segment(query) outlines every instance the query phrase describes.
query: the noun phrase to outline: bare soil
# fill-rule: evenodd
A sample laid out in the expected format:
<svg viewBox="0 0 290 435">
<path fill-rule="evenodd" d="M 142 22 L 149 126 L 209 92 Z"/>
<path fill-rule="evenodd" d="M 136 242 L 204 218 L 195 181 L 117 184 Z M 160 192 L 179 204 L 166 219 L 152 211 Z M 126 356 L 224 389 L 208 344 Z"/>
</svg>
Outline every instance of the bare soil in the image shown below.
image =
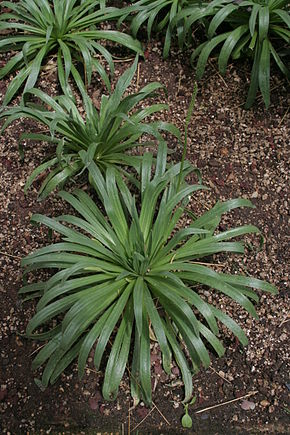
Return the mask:
<svg viewBox="0 0 290 435">
<path fill-rule="evenodd" d="M 1 251 L 0 289 L 1 339 L 0 410 L 2 431 L 6 434 L 46 433 L 57 434 L 134 433 L 176 434 L 181 433 L 211 434 L 260 433 L 288 433 L 289 417 L 289 365 L 287 340 L 289 331 L 288 252 L 289 175 L 287 166 L 289 151 L 289 100 L 285 80 L 274 72 L 271 79 L 272 103 L 267 112 L 260 99 L 250 112 L 243 109 L 251 70 L 245 63 L 232 65 L 224 79 L 218 73 L 213 60 L 200 86 L 189 132 L 188 159 L 202 171 L 203 182 L 212 189 L 193 198 L 191 207 L 200 214 L 219 200 L 241 197 L 250 198 L 257 208 L 250 210 L 238 210 L 224 218 L 221 227 L 230 228 L 242 223 L 256 224 L 264 234 L 265 243 L 260 251 L 256 240 L 249 237 L 246 256 L 218 257 L 228 270 L 251 274 L 274 283 L 280 291 L 276 296 L 262 295 L 257 308 L 260 320 L 253 320 L 235 304 L 208 291 L 205 295 L 211 301 L 222 307 L 242 325 L 249 339 L 248 347 L 243 349 L 225 329 L 223 339 L 227 351 L 223 358 L 217 359 L 213 354 L 211 368 L 200 372 L 194 379 L 194 392 L 198 401 L 188 409 L 193 421 L 193 428 L 187 431 L 181 427 L 183 389 L 176 366 L 169 377 L 162 372 L 159 350 L 154 344 L 152 350 L 152 377 L 154 406 L 151 410 L 141 405 L 132 410 L 127 375 L 123 380 L 117 402 L 103 401 L 101 394 L 102 374 L 89 367 L 83 380 L 78 381 L 75 364 L 71 366 L 56 384 L 42 391 L 36 386 L 30 366 L 37 345 L 21 336 L 34 311 L 34 302 L 22 302 L 17 293 L 22 284 L 21 258 L 37 248 L 50 242 L 46 228 L 31 226 L 30 218 L 36 211 L 52 216 L 62 213 L 65 206 L 55 194 L 42 203 L 37 202 L 37 183 L 26 197 L 23 193 L 24 183 L 33 168 L 49 155 L 48 144 L 26 143 L 24 162 L 20 160 L 18 149 L 19 135 L 38 127 L 29 120 L 16 121 L 1 137 L 0 171 L 1 189 L 0 195 Z M 176 53 L 164 62 L 161 56 L 161 44 L 153 43 L 147 46 L 146 59 L 140 61 L 139 72 L 133 87 L 137 88 L 151 81 L 160 81 L 167 87 L 170 110 L 162 118 L 174 123 L 182 129 L 193 87 L 194 73 L 185 54 Z M 55 74 L 43 71 L 39 86 L 53 94 L 57 91 Z M 97 77 L 89 90 L 96 102 L 102 90 Z M 173 160 L 181 159 L 181 149 L 171 142 Z M 116 76 L 131 63 L 118 61 Z M 3 99 L 9 80 L 1 80 L 0 94 Z M 253 394 L 243 400 L 233 400 L 249 393 Z M 215 405 L 221 405 L 200 413 L 195 412 Z"/>
</svg>

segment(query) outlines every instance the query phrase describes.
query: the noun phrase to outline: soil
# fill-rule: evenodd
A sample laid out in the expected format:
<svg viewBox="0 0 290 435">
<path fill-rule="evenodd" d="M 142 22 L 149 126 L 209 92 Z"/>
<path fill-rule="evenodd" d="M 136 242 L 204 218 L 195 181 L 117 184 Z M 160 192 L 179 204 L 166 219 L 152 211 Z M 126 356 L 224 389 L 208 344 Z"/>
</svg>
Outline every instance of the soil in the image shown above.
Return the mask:
<svg viewBox="0 0 290 435">
<path fill-rule="evenodd" d="M 148 409 L 142 404 L 132 410 L 127 374 L 123 379 L 117 402 L 105 402 L 101 395 L 102 373 L 88 366 L 84 379 L 78 380 L 75 365 L 71 365 L 56 384 L 42 391 L 36 386 L 30 365 L 37 348 L 35 343 L 22 336 L 28 321 L 34 313 L 34 301 L 22 302 L 17 293 L 22 284 L 20 258 L 50 242 L 46 228 L 31 226 L 30 218 L 36 211 L 52 216 L 62 213 L 65 206 L 55 193 L 43 202 L 37 202 L 37 183 L 26 197 L 23 192 L 24 183 L 33 168 L 49 154 L 48 145 L 29 142 L 24 144 L 25 156 L 22 162 L 18 152 L 20 134 L 38 128 L 29 120 L 16 121 L 1 137 L 1 194 L 1 268 L 0 273 L 1 313 L 1 372 L 0 409 L 2 431 L 6 434 L 46 433 L 50 434 L 143 433 L 169 434 L 186 433 L 206 434 L 265 433 L 286 434 L 289 422 L 289 367 L 287 339 L 290 326 L 287 259 L 288 249 L 287 223 L 289 210 L 287 162 L 289 141 L 289 99 L 285 82 L 275 70 L 271 77 L 272 102 L 267 112 L 260 98 L 251 111 L 244 111 L 243 104 L 249 83 L 250 67 L 244 63 L 231 65 L 224 79 L 219 74 L 213 60 L 200 84 L 195 107 L 190 125 L 187 158 L 202 171 L 203 183 L 212 188 L 209 192 L 197 195 L 192 201 L 192 209 L 200 213 L 212 206 L 216 201 L 239 197 L 250 198 L 257 208 L 237 210 L 223 218 L 222 227 L 229 228 L 244 223 L 253 223 L 261 229 L 265 242 L 261 250 L 256 238 L 248 237 L 246 256 L 218 257 L 217 261 L 224 263 L 227 270 L 250 274 L 275 284 L 279 290 L 279 295 L 262 294 L 257 309 L 259 320 L 254 320 L 235 304 L 208 291 L 204 293 L 208 300 L 221 306 L 242 325 L 249 339 L 249 345 L 243 349 L 225 329 L 223 339 L 226 350 L 224 357 L 217 359 L 213 354 L 210 368 L 202 371 L 193 378 L 196 403 L 188 408 L 193 421 L 193 429 L 183 429 L 181 424 L 183 391 L 177 366 L 169 377 L 162 372 L 159 349 L 152 345 L 152 357 L 153 409 Z M 160 81 L 167 87 L 169 110 L 161 116 L 182 129 L 193 87 L 194 73 L 189 64 L 189 54 L 173 53 L 169 60 L 162 60 L 162 46 L 155 42 L 147 45 L 146 59 L 140 61 L 139 72 L 133 87 L 137 88 L 151 81 Z M 57 92 L 55 75 L 44 71 L 39 82 L 41 87 L 52 94 Z M 95 100 L 102 91 L 96 77 L 89 89 Z M 180 160 L 182 150 L 172 142 L 172 159 Z M 116 61 L 116 77 L 131 63 Z M 0 81 L 0 93 L 3 98 L 10 79 Z M 75 180 L 78 187 L 83 180 Z"/>
</svg>

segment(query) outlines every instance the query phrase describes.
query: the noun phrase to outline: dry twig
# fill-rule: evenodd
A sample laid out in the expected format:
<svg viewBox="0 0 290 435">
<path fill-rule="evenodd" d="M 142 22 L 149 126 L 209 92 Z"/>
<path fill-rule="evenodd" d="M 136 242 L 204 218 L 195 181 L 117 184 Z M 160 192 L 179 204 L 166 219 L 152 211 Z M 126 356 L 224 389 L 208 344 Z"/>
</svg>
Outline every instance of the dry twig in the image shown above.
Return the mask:
<svg viewBox="0 0 290 435">
<path fill-rule="evenodd" d="M 153 407 L 145 417 L 132 429 L 133 432 L 141 425 L 154 410 L 155 408 L 155 404 Z"/>
<path fill-rule="evenodd" d="M 253 391 L 251 392 L 246 394 L 246 395 L 239 397 L 235 399 L 234 399 L 211 406 L 195 412 L 195 414 L 197 414 L 213 409 L 238 401 L 254 395 L 258 393 L 258 391 Z"/>
<path fill-rule="evenodd" d="M 209 367 L 210 369 L 222 379 L 228 383 L 231 384 L 231 382 L 218 372 L 212 367 Z"/>
<path fill-rule="evenodd" d="M 5 256 L 13 258 L 19 260 L 21 260 L 21 257 L 20 256 L 16 256 L 2 251 L 0 251 L 0 256 Z"/>
</svg>

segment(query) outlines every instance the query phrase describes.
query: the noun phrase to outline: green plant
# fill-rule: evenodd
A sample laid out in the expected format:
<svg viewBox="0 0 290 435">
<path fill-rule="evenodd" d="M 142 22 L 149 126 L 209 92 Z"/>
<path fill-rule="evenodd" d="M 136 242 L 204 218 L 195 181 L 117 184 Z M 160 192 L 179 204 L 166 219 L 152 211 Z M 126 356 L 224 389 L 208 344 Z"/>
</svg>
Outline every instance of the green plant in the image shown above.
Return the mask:
<svg viewBox="0 0 290 435">
<path fill-rule="evenodd" d="M 213 16 L 207 30 L 209 40 L 201 44 L 193 53 L 191 57 L 192 62 L 199 55 L 196 70 L 196 77 L 198 81 L 202 78 L 209 55 L 218 45 L 223 44 L 218 57 L 218 65 L 220 73 L 224 76 L 230 57 L 236 59 L 245 54 L 253 58 L 251 81 L 245 106 L 247 108 L 251 107 L 255 100 L 259 88 L 267 109 L 270 103 L 270 61 L 271 55 L 282 73 L 289 79 L 290 73 L 279 54 L 284 43 L 289 44 L 290 38 L 290 22 L 288 0 L 250 0 L 233 2 L 232 0 L 212 0 L 204 12 L 204 17 Z M 191 28 L 188 20 L 184 35 Z M 179 18 L 185 18 L 181 14 Z"/>
<path fill-rule="evenodd" d="M 130 18 L 132 14 L 131 30 L 134 37 L 136 37 L 141 26 L 147 21 L 147 29 L 148 39 L 150 39 L 152 30 L 153 28 L 157 33 L 166 30 L 165 39 L 163 49 L 163 54 L 164 58 L 168 57 L 169 52 L 173 35 L 172 32 L 173 27 L 171 24 L 177 16 L 181 17 L 176 22 L 176 32 L 179 39 L 182 38 L 184 25 L 187 24 L 182 16 L 182 13 L 185 9 L 190 8 L 196 10 L 198 6 L 202 3 L 198 0 L 140 0 L 133 3 L 133 5 L 123 9 L 123 15 L 119 21 Z"/>
<path fill-rule="evenodd" d="M 135 404 L 142 398 L 146 403 L 151 404 L 150 353 L 150 324 L 162 351 L 164 370 L 170 374 L 172 354 L 180 368 L 185 386 L 185 403 L 192 397 L 192 373 L 197 371 L 202 363 L 206 368 L 211 362 L 204 341 L 208 342 L 218 355 L 222 355 L 225 349 L 217 336 L 219 332 L 217 320 L 225 324 L 238 338 L 244 346 L 247 342 L 245 334 L 235 321 L 213 305 L 206 302 L 199 294 L 200 284 L 222 293 L 240 304 L 253 316 L 257 317 L 254 306 L 250 299 L 257 301 L 257 295 L 250 287 L 276 293 L 276 289 L 271 285 L 254 278 L 217 272 L 199 262 L 202 258 L 220 252 L 243 253 L 243 243 L 226 241 L 250 233 L 258 233 L 258 229 L 250 224 L 214 234 L 224 212 L 243 206 L 252 207 L 251 202 L 245 199 L 237 199 L 218 204 L 181 230 L 178 223 L 193 192 L 205 188 L 201 185 L 187 185 L 184 179 L 194 169 L 185 161 L 180 188 L 178 181 L 181 163 L 166 168 L 166 144 L 161 143 L 155 164 L 150 153 L 146 153 L 142 159 L 140 175 L 140 196 L 137 200 L 130 193 L 119 172 L 109 167 L 104 178 L 93 160 L 88 166 L 94 186 L 106 212 L 105 216 L 89 196 L 80 189 L 73 194 L 63 192 L 59 194 L 79 213 L 80 217 L 65 215 L 54 218 L 38 215 L 33 215 L 32 220 L 45 225 L 63 236 L 61 241 L 38 250 L 21 261 L 27 273 L 37 269 L 56 269 L 56 273 L 46 282 L 40 282 L 26 285 L 20 290 L 21 294 L 40 296 L 36 313 L 27 326 L 27 337 L 48 341 L 33 361 L 33 369 L 45 365 L 41 380 L 44 386 L 54 382 L 66 367 L 77 357 L 79 376 L 83 375 L 89 353 L 94 351 L 94 364 L 98 370 L 107 346 L 109 355 L 106 359 L 103 393 L 105 399 L 114 399 L 128 362 L 132 336 L 134 336 L 133 353 L 130 371 L 131 391 Z M 189 367 L 184 351 L 186 346 L 192 366 Z M 81 155 L 86 159 L 86 153 L 82 150 Z"/>
<path fill-rule="evenodd" d="M 25 81 L 24 93 L 33 88 L 38 78 L 42 64 L 47 60 L 48 56 L 56 57 L 56 61 L 59 81 L 64 94 L 72 95 L 68 80 L 71 75 L 79 88 L 83 88 L 83 83 L 72 60 L 84 64 L 84 70 L 86 81 L 90 83 L 93 69 L 96 69 L 110 90 L 110 82 L 104 68 L 96 55 L 100 54 L 105 58 L 112 72 L 114 68 L 112 56 L 106 48 L 97 41 L 106 40 L 116 42 L 142 55 L 142 49 L 140 43 L 127 34 L 116 31 L 98 29 L 96 24 L 119 16 L 119 10 L 115 8 L 105 8 L 105 0 L 87 0 L 83 1 L 71 0 L 21 0 L 17 2 L 1 1 L 1 8 L 8 8 L 12 12 L 2 13 L 0 20 L 0 30 L 6 29 L 17 30 L 16 35 L 5 36 L 0 39 L 0 51 L 17 51 L 0 71 L 0 79 L 14 71 L 19 70 L 17 74 L 8 87 L 4 100 L 2 105 L 7 105 Z"/>
<path fill-rule="evenodd" d="M 156 112 L 169 108 L 166 104 L 154 104 L 142 109 L 133 110 L 136 105 L 148 97 L 154 96 L 156 90 L 163 88 L 161 84 L 156 82 L 149 84 L 137 92 L 124 96 L 126 91 L 132 80 L 137 67 L 138 59 L 137 57 L 131 67 L 125 71 L 118 81 L 115 89 L 111 96 L 102 95 L 99 111 L 93 104 L 87 95 L 83 93 L 85 112 L 85 120 L 81 115 L 72 99 L 67 96 L 51 97 L 39 90 L 33 89 L 27 92 L 41 99 L 44 104 L 38 105 L 27 102 L 28 107 L 22 106 L 13 107 L 0 113 L 0 118 L 7 118 L 2 130 L 17 118 L 28 117 L 34 119 L 49 128 L 48 134 L 29 133 L 22 134 L 20 140 L 29 138 L 38 141 L 45 141 L 57 145 L 53 152 L 54 156 L 36 168 L 28 179 L 25 188 L 25 193 L 36 178 L 42 173 L 47 174 L 39 190 L 39 198 L 43 199 L 54 189 L 85 169 L 85 165 L 79 154 L 81 150 L 87 151 L 87 162 L 93 159 L 103 171 L 110 165 L 117 166 L 124 165 L 138 167 L 140 163 L 140 156 L 126 155 L 125 151 L 137 146 L 150 144 L 150 142 L 138 142 L 144 134 L 152 136 L 160 141 L 164 140 L 160 134 L 160 130 L 170 132 L 180 138 L 179 130 L 171 124 L 159 121 L 150 123 L 143 120 Z M 47 105 L 53 110 L 47 110 Z"/>
<path fill-rule="evenodd" d="M 188 409 L 189 405 L 194 405 L 194 404 L 196 401 L 196 397 L 195 395 L 189 403 L 184 403 L 184 412 L 185 412 L 181 420 L 182 427 L 187 428 L 191 428 L 192 426 L 192 419 L 190 416 L 188 412 Z"/>
</svg>

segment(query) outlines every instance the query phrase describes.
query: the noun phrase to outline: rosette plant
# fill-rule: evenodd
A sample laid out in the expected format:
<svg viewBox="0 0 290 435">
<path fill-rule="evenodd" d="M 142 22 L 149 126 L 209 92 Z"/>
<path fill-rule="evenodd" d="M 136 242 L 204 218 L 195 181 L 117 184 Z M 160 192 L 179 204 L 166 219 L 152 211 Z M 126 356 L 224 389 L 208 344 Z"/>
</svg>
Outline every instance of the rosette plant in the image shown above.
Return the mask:
<svg viewBox="0 0 290 435">
<path fill-rule="evenodd" d="M 127 366 L 130 372 L 131 390 L 135 405 L 141 398 L 149 405 L 152 401 L 150 370 L 150 338 L 158 341 L 162 354 L 164 370 L 169 374 L 173 357 L 180 368 L 185 387 L 185 402 L 192 396 L 192 376 L 202 365 L 206 367 L 211 363 L 207 344 L 220 356 L 225 350 L 219 337 L 219 321 L 226 325 L 238 338 L 244 346 L 248 340 L 238 324 L 225 313 L 204 300 L 199 293 L 199 285 L 203 285 L 236 301 L 253 316 L 257 317 L 253 302 L 259 300 L 252 288 L 276 293 L 275 287 L 265 282 L 246 276 L 216 272 L 199 260 L 219 252 L 244 253 L 241 241 L 228 241 L 245 234 L 260 232 L 255 226 L 247 225 L 221 232 L 216 231 L 223 213 L 241 206 L 253 207 L 247 199 L 237 199 L 217 204 L 210 210 L 195 219 L 185 228 L 180 228 L 179 223 L 191 196 L 197 190 L 204 189 L 203 185 L 188 185 L 183 180 L 194 169 L 185 161 L 180 178 L 181 163 L 167 167 L 166 161 L 166 144 L 161 143 L 155 163 L 150 152 L 144 155 L 140 169 L 139 198 L 133 197 L 119 172 L 110 166 L 104 177 L 93 160 L 88 165 L 93 184 L 102 203 L 105 215 L 85 191 L 76 190 L 73 194 L 61 191 L 61 195 L 81 216 L 64 215 L 54 218 L 34 214 L 31 220 L 45 225 L 63 237 L 61 241 L 40 249 L 21 260 L 27 273 L 40 268 L 56 270 L 48 281 L 29 284 L 20 289 L 21 294 L 40 297 L 36 313 L 28 323 L 26 335 L 32 339 L 47 340 L 32 363 L 34 369 L 44 366 L 41 382 L 45 386 L 54 382 L 62 372 L 73 360 L 77 359 L 79 376 L 83 375 L 88 357 L 93 351 L 95 367 L 99 370 L 102 360 L 106 366 L 103 387 L 103 397 L 107 400 L 116 398 L 119 385 Z M 86 152 L 82 151 L 83 158 L 87 159 Z"/>
<path fill-rule="evenodd" d="M 290 30 L 289 1 L 281 0 L 248 0 L 242 1 L 222 0 L 212 0 L 204 11 L 204 17 L 212 16 L 207 29 L 208 40 L 197 47 L 191 57 L 192 63 L 197 56 L 196 77 L 198 81 L 202 78 L 208 58 L 214 49 L 222 44 L 218 58 L 218 65 L 220 73 L 224 76 L 230 58 L 237 59 L 244 55 L 250 56 L 252 60 L 252 67 L 250 85 L 245 106 L 247 108 L 251 107 L 255 100 L 257 92 L 260 89 L 266 108 L 270 103 L 270 62 L 272 57 L 281 71 L 289 80 L 290 72 L 283 60 L 283 51 L 289 50 Z M 188 19 L 184 32 L 184 38 L 190 29 L 191 14 L 186 12 Z M 181 13 L 176 19 L 175 23 L 185 16 Z"/>
<path fill-rule="evenodd" d="M 56 58 L 56 62 L 59 82 L 64 93 L 71 95 L 71 90 L 68 82 L 69 76 L 73 78 L 78 87 L 83 88 L 83 83 L 76 69 L 76 63 L 83 63 L 85 79 L 90 84 L 93 69 L 97 71 L 105 82 L 106 86 L 110 89 L 110 81 L 97 55 L 101 55 L 107 62 L 112 73 L 114 69 L 113 59 L 110 53 L 100 41 L 112 41 L 137 53 L 142 54 L 141 44 L 125 33 L 111 30 L 102 30 L 96 26 L 102 22 L 119 16 L 119 9 L 105 7 L 105 0 L 87 0 L 83 1 L 73 0 L 21 0 L 17 2 L 5 1 L 1 2 L 1 8 L 5 8 L 10 11 L 2 13 L 0 19 L 0 30 L 17 30 L 16 34 L 6 35 L 0 39 L 0 51 L 7 52 L 11 51 L 16 52 L 9 60 L 4 67 L 0 69 L 0 79 L 18 70 L 16 75 L 9 85 L 2 105 L 7 105 L 22 85 L 25 83 L 24 92 L 34 87 L 37 81 L 41 68 L 47 61 L 50 56 Z"/>
<path fill-rule="evenodd" d="M 150 39 L 152 30 L 156 32 L 161 32 L 165 31 L 165 37 L 163 49 L 163 56 L 164 58 L 168 57 L 171 45 L 173 34 L 172 29 L 176 27 L 176 32 L 179 39 L 183 38 L 183 30 L 186 23 L 185 19 L 182 16 L 184 10 L 190 8 L 192 14 L 193 10 L 198 16 L 199 14 L 198 10 L 202 2 L 198 0 L 140 0 L 135 2 L 130 6 L 123 9 L 123 13 L 119 21 L 120 22 L 126 19 L 131 19 L 131 23 L 130 30 L 135 38 L 143 24 L 147 23 L 147 31 L 148 39 Z M 171 25 L 177 16 L 179 17 L 178 22 L 176 22 L 176 26 Z"/>
<path fill-rule="evenodd" d="M 141 157 L 127 154 L 124 152 L 137 146 L 150 145 L 150 141 L 140 142 L 139 139 L 145 134 L 150 136 L 159 142 L 163 140 L 160 130 L 171 133 L 180 139 L 180 131 L 172 124 L 160 121 L 146 122 L 146 118 L 155 113 L 168 108 L 167 104 L 153 104 L 147 107 L 134 109 L 136 105 L 149 97 L 154 97 L 156 91 L 164 88 L 159 82 L 150 83 L 137 92 L 124 96 L 137 68 L 138 60 L 137 56 L 131 67 L 124 72 L 117 82 L 114 92 L 109 96 L 103 95 L 101 98 L 99 111 L 93 104 L 87 94 L 83 92 L 83 97 L 85 112 L 85 119 L 81 114 L 71 98 L 63 95 L 53 98 L 38 89 L 33 89 L 27 92 L 41 100 L 41 105 L 27 102 L 27 106 L 18 106 L 5 110 L 0 114 L 0 118 L 7 118 L 2 130 L 17 118 L 29 117 L 46 126 L 49 134 L 37 133 L 26 133 L 21 135 L 20 140 L 29 139 L 36 141 L 47 141 L 53 145 L 53 157 L 46 161 L 35 169 L 28 179 L 25 188 L 25 193 L 36 178 L 41 174 L 46 175 L 39 191 L 39 198 L 43 199 L 58 186 L 64 184 L 67 180 L 80 173 L 85 169 L 85 164 L 79 154 L 81 150 L 88 151 L 88 155 L 94 159 L 103 172 L 110 164 L 121 169 L 122 165 L 131 166 L 138 168 Z"/>
</svg>

